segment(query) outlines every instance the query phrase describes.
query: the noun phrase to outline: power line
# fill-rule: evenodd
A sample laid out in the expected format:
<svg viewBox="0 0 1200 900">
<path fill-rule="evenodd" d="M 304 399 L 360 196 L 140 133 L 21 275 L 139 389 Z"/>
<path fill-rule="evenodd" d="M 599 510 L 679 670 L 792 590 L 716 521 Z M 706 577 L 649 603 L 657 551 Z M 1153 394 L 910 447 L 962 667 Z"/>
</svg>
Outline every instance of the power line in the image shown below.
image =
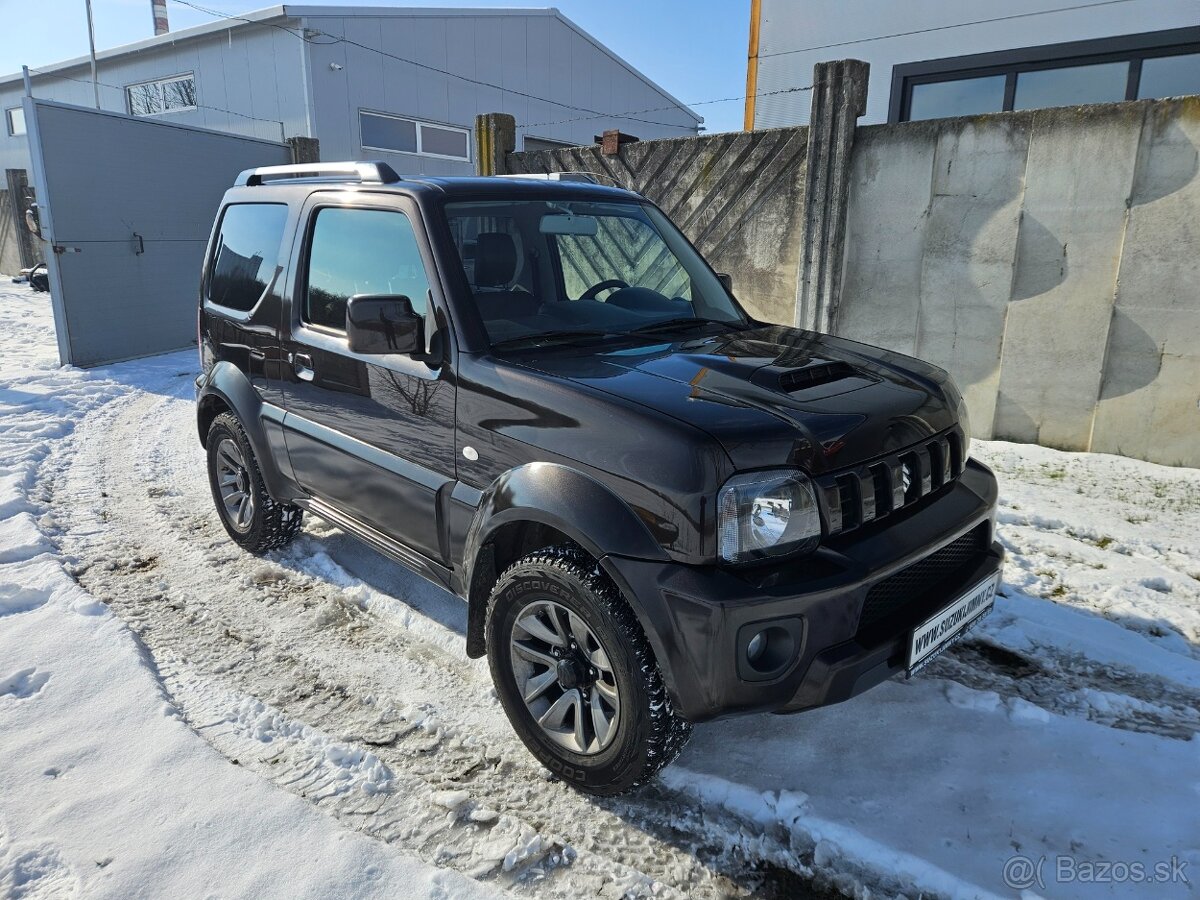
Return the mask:
<svg viewBox="0 0 1200 900">
<path fill-rule="evenodd" d="M 543 122 L 517 125 L 518 129 L 526 129 L 596 119 L 604 116 L 587 116 Z M 712 99 L 685 103 L 689 107 L 700 106 L 746 100 L 748 95 Z M 800 87 L 795 87 L 754 94 L 755 98 L 809 91 L 813 89 L 813 84 Z M 678 108 L 676 107 L 660 107 L 633 111 L 629 113 L 611 114 L 612 117 L 625 118 L 638 113 L 646 113 Z"/>
<path fill-rule="evenodd" d="M 314 30 L 313 33 L 333 39 L 329 41 L 314 41 L 304 34 L 277 23 L 250 19 L 205 7 L 187 0 L 175 0 L 175 2 L 205 14 L 220 18 L 273 27 L 314 46 L 329 46 L 342 43 L 398 61 L 466 82 L 565 108 L 592 114 L 593 118 L 623 118 L 658 126 L 693 131 L 696 126 L 641 119 L 632 116 L 600 111 L 555 100 L 468 76 L 408 58 L 340 36 Z M 667 106 L 660 110 L 679 109 L 679 106 Z"/>
<path fill-rule="evenodd" d="M 912 36 L 963 27 L 1001 22 L 1055 13 L 1089 9 L 1132 2 L 1134 0 L 1100 0 L 1100 2 L 1078 4 L 1059 8 L 1020 13 L 932 27 L 806 47 L 758 54 L 758 59 L 829 49 L 894 38 Z"/>
</svg>

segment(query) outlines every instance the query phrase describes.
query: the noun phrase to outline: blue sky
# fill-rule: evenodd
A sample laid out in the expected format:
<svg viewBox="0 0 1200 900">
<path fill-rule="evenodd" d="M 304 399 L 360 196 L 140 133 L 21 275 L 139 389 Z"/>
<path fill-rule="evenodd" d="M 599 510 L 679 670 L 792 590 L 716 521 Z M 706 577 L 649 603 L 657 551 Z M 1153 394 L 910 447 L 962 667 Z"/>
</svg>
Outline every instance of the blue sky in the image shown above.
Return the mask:
<svg viewBox="0 0 1200 900">
<path fill-rule="evenodd" d="M 417 0 L 391 4 L 378 0 L 308 0 L 313 5 L 393 5 L 503 7 L 553 5 L 677 97 L 687 103 L 744 95 L 750 0 L 566 0 L 535 2 L 512 0 Z M 84 0 L 0 0 L 0 75 L 19 71 L 22 64 L 37 66 L 88 53 Z M 152 36 L 150 0 L 92 0 L 98 50 Z M 744 104 L 741 100 L 698 107 L 696 111 L 705 117 L 709 132 L 741 129 Z M 195 0 L 199 5 L 233 14 L 272 5 L 268 0 Z M 168 13 L 173 30 L 199 24 L 212 18 L 168 0 Z"/>
</svg>

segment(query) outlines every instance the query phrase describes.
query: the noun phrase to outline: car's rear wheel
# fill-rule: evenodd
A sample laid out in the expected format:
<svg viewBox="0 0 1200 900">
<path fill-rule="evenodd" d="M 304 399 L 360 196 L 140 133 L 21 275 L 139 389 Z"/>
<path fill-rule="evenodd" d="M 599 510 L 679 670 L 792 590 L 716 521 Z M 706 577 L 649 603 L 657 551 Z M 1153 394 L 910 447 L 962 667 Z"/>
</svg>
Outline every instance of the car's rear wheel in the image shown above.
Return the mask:
<svg viewBox="0 0 1200 900">
<path fill-rule="evenodd" d="M 677 757 L 690 735 L 691 727 L 675 713 L 654 655 L 636 617 L 613 583 L 581 551 L 559 546 L 525 556 L 502 573 L 491 594 L 486 627 L 489 662 L 497 692 L 514 729 L 531 752 L 552 771 L 581 790 L 600 795 L 620 794 L 646 781 Z"/>
<path fill-rule="evenodd" d="M 231 413 L 223 413 L 215 418 L 210 427 L 206 441 L 209 482 L 221 522 L 232 539 L 249 552 L 260 554 L 289 544 L 301 529 L 303 512 L 297 507 L 275 501 L 267 491 L 253 450 L 237 417 Z"/>
</svg>

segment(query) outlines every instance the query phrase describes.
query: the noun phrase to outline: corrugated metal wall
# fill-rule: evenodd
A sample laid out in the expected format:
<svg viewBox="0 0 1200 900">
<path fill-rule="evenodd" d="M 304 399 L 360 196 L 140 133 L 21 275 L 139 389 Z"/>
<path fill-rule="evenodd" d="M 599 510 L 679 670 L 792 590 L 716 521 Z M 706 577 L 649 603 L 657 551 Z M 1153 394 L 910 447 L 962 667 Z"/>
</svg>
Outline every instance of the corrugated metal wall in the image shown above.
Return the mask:
<svg viewBox="0 0 1200 900">
<path fill-rule="evenodd" d="M 157 117 L 152 120 L 205 128 L 273 141 L 308 133 L 306 88 L 303 70 L 304 42 L 277 28 L 264 25 L 239 27 L 233 30 L 186 40 L 99 62 L 101 108 L 120 113 L 128 113 L 125 85 L 186 73 L 195 73 L 198 108 Z M 52 76 L 34 78 L 35 97 L 94 108 L 93 92 L 88 66 L 83 65 Z M 0 168 L 28 168 L 29 157 L 25 137 L 12 137 L 0 125 Z M 20 107 L 24 93 L 20 80 L 0 87 L 0 108 Z M 299 21 L 280 19 L 281 24 L 299 28 Z"/>
<path fill-rule="evenodd" d="M 222 195 L 242 169 L 291 161 L 287 145 L 44 101 L 28 101 L 26 107 L 34 156 L 34 172 L 42 214 L 61 360 L 86 367 L 183 347 L 195 341 L 196 303 L 203 254 Z"/>
<path fill-rule="evenodd" d="M 511 11 L 406 10 L 391 16 L 305 16 L 305 25 L 322 33 L 307 44 L 313 95 L 314 133 L 320 140 L 323 159 L 384 158 L 403 174 L 471 174 L 474 164 L 361 149 L 357 111 L 364 109 L 472 129 L 477 114 L 500 112 L 512 114 L 518 122 L 518 148 L 524 133 L 574 144 L 588 144 L 605 128 L 618 128 L 643 138 L 674 137 L 696 133 L 695 117 L 678 107 L 630 118 L 591 115 L 573 107 L 608 112 L 628 112 L 676 105 L 676 101 L 551 10 Z M 506 88 L 502 90 L 471 83 L 334 39 L 339 38 Z M 531 99 L 521 94 L 543 97 L 558 103 Z"/>
</svg>

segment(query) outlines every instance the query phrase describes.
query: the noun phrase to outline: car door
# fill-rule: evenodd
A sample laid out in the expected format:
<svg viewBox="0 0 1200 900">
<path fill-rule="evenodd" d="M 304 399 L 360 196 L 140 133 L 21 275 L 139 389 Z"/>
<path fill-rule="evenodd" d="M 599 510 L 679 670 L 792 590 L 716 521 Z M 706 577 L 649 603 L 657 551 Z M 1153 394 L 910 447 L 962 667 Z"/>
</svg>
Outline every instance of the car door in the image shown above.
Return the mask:
<svg viewBox="0 0 1200 900">
<path fill-rule="evenodd" d="M 355 294 L 406 295 L 415 311 L 426 316 L 426 333 L 431 335 L 437 317 L 430 305 L 442 303 L 416 204 L 402 195 L 358 192 L 316 193 L 305 208 L 297 264 L 284 325 L 283 348 L 289 361 L 284 382 L 286 447 L 297 481 L 308 493 L 430 560 L 445 563 L 437 519 L 437 492 L 454 480 L 454 431 L 455 389 L 448 365 L 400 354 L 364 355 L 350 351 L 345 331 L 345 304 Z"/>
</svg>

